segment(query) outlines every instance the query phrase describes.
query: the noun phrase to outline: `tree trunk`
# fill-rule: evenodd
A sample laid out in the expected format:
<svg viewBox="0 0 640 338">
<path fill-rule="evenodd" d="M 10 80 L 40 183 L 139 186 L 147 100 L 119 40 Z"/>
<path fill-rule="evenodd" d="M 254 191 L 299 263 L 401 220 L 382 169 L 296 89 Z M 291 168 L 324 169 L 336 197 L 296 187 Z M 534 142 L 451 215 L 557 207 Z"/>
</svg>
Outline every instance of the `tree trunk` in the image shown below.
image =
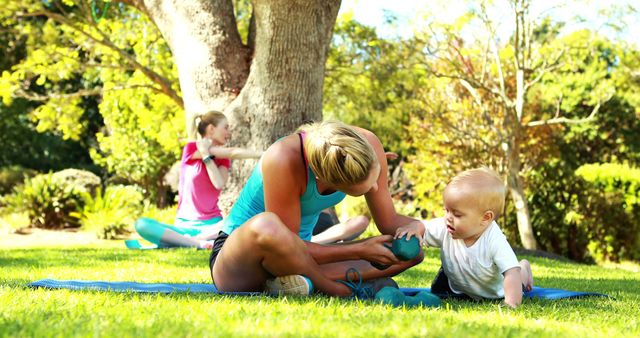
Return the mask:
<svg viewBox="0 0 640 338">
<path fill-rule="evenodd" d="M 248 80 L 237 99 L 225 110 L 233 130 L 233 143 L 255 149 L 265 149 L 277 139 L 290 133 L 302 124 L 309 121 L 317 121 L 322 119 L 322 97 L 325 63 L 340 2 L 339 0 L 326 1 L 322 0 L 310 1 L 262 0 L 254 1 L 255 37 L 255 50 Z M 222 210 L 228 210 L 235 199 L 254 165 L 255 161 L 236 161 L 230 182 L 219 203 Z"/>
<path fill-rule="evenodd" d="M 149 15 L 168 42 L 174 55 L 185 105 L 188 131 L 192 130 L 191 114 L 212 109 L 223 111 L 229 119 L 233 136 L 232 145 L 263 150 L 279 138 L 290 133 L 305 122 L 322 119 L 322 95 L 325 63 L 335 23 L 341 0 L 254 0 L 250 42 L 253 46 L 243 46 L 235 23 L 232 0 L 198 0 L 188 1 L 166 0 L 139 0 L 130 2 Z M 244 183 L 256 161 L 234 161 L 232 174 L 220 202 L 221 210 L 227 211 Z"/>
<path fill-rule="evenodd" d="M 517 224 L 520 237 L 523 247 L 527 249 L 534 250 L 538 248 L 538 246 L 534 236 L 529 214 L 528 203 L 524 191 L 523 183 L 520 177 L 520 165 L 519 154 L 518 133 L 516 131 L 511 139 L 507 150 L 508 166 L 508 188 L 513 202 L 516 209 Z"/>
</svg>

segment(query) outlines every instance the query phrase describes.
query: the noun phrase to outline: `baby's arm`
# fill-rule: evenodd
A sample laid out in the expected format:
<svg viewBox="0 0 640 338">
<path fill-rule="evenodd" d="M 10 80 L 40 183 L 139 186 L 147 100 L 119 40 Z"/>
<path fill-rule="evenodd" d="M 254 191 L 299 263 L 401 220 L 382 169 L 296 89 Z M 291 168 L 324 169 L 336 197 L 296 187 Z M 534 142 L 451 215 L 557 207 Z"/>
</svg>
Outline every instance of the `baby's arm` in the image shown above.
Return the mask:
<svg viewBox="0 0 640 338">
<path fill-rule="evenodd" d="M 514 267 L 504 272 L 504 286 L 503 284 L 505 298 L 504 303 L 514 308 L 521 304 L 522 300 L 522 281 L 520 273 L 520 267 Z"/>
<path fill-rule="evenodd" d="M 412 236 L 416 236 L 421 242 L 423 238 L 425 231 L 425 225 L 420 221 L 414 221 L 406 225 L 398 228 L 397 229 L 394 238 L 400 238 L 407 235 L 407 240 L 411 238 Z"/>
</svg>

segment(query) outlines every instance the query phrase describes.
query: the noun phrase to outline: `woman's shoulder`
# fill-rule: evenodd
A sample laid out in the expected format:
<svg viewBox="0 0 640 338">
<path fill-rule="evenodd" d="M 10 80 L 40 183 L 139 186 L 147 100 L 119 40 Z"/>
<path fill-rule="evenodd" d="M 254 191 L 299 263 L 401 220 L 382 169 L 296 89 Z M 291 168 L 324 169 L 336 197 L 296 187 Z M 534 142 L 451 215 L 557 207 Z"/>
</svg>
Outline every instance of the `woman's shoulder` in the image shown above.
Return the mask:
<svg viewBox="0 0 640 338">
<path fill-rule="evenodd" d="M 263 164 L 270 166 L 275 166 L 280 168 L 284 168 L 288 167 L 293 168 L 298 168 L 300 163 L 302 163 L 302 153 L 300 147 L 300 143 L 298 134 L 292 134 L 281 139 L 270 146 L 264 153 L 262 159 Z"/>
</svg>

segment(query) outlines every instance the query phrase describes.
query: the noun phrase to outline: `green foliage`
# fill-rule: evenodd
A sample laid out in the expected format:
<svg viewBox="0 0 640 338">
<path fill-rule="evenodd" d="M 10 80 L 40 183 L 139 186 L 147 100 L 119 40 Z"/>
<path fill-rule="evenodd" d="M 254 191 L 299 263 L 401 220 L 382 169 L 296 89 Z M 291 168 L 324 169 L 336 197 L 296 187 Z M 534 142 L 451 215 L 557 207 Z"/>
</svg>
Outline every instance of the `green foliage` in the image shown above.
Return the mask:
<svg viewBox="0 0 640 338">
<path fill-rule="evenodd" d="M 67 184 L 64 180 L 55 179 L 52 174 L 41 174 L 25 181 L 24 185 L 20 186 L 16 188 L 14 194 L 7 197 L 7 201 L 10 209 L 16 212 L 27 212 L 31 226 L 50 229 L 75 228 L 80 226 L 78 218 L 74 216 L 74 213 L 83 207 L 83 202 L 86 198 L 87 193 L 73 184 Z"/>
<path fill-rule="evenodd" d="M 84 207 L 78 214 L 83 229 L 94 231 L 99 238 L 104 239 L 115 239 L 132 232 L 132 226 L 134 222 L 140 215 L 142 211 L 143 200 L 143 195 L 139 188 L 132 186 L 108 186 L 103 193 L 102 189 L 98 189 L 94 197 L 87 196 Z"/>
<path fill-rule="evenodd" d="M 358 23 L 348 14 L 339 18 L 334 29 L 333 43 L 328 56 L 324 89 L 324 119 L 333 118 L 371 130 L 379 137 L 386 150 L 394 151 L 404 156 L 409 147 L 406 141 L 406 132 L 405 127 L 408 123 L 411 113 L 423 109 L 421 101 L 415 94 L 418 89 L 427 85 L 426 72 L 416 59 L 420 53 L 421 44 L 416 41 L 386 40 L 378 37 L 375 29 Z"/>
<path fill-rule="evenodd" d="M 640 169 L 624 164 L 605 163 L 607 164 L 592 164 L 584 165 L 576 170 L 576 175 L 584 180 L 589 189 L 586 197 L 577 220 L 589 229 L 590 248 L 596 257 L 613 260 L 626 259 L 640 259 Z"/>
<path fill-rule="evenodd" d="M 166 208 L 159 208 L 152 204 L 150 205 L 145 205 L 144 209 L 139 217 L 144 217 L 151 218 L 165 224 L 173 224 L 177 213 L 177 204 Z"/>
<path fill-rule="evenodd" d="M 184 132 L 184 116 L 179 95 L 177 72 L 169 49 L 156 27 L 145 15 L 128 6 L 111 6 L 105 18 L 94 20 L 86 3 L 77 1 L 11 1 L 0 12 L 1 21 L 12 26 L 12 34 L 23 39 L 27 56 L 1 75 L 0 82 L 0 94 L 8 103 L 19 96 L 41 101 L 29 115 L 37 122 L 37 131 L 52 131 L 67 139 L 77 139 L 86 131 L 93 127 L 87 117 L 87 102 L 100 97 L 99 111 L 105 125 L 97 135 L 97 146 L 91 150 L 91 159 L 114 175 L 127 181 L 141 185 L 149 196 L 154 196 L 162 184 L 162 176 L 177 159 L 181 149 L 179 140 Z"/>
<path fill-rule="evenodd" d="M 26 212 L 21 212 L 19 213 L 13 212 L 5 208 L 0 208 L 0 229 L 11 229 L 16 230 L 28 227 L 30 223 L 29 218 Z"/>
<path fill-rule="evenodd" d="M 18 166 L 0 167 L 0 195 L 6 194 L 12 191 L 14 187 L 22 183 L 27 178 L 32 177 L 36 175 L 35 171 Z"/>
</svg>

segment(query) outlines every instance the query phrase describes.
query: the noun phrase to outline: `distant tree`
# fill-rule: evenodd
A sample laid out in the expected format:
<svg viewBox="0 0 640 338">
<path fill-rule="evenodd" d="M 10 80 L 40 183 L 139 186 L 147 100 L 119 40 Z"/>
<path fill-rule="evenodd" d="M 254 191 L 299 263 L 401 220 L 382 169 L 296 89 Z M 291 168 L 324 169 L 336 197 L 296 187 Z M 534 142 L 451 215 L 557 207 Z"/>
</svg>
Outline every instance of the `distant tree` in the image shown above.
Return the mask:
<svg viewBox="0 0 640 338">
<path fill-rule="evenodd" d="M 535 129 L 556 124 L 571 124 L 593 122 L 602 104 L 612 97 L 614 90 L 613 84 L 606 80 L 606 70 L 596 64 L 600 72 L 582 74 L 581 90 L 572 92 L 552 91 L 547 94 L 554 96 L 555 106 L 538 104 L 533 96 L 536 88 L 546 76 L 572 64 L 572 50 L 584 49 L 584 46 L 567 44 L 557 39 L 559 28 L 549 20 L 533 18 L 530 12 L 530 1 L 524 0 L 508 0 L 514 29 L 511 38 L 504 43 L 500 41 L 496 27 L 497 21 L 491 18 L 484 1 L 453 24 L 434 26 L 424 39 L 428 44 L 425 63 L 431 74 L 450 81 L 449 94 L 457 99 L 457 103 L 447 104 L 440 111 L 453 117 L 445 127 L 449 130 L 448 135 L 469 141 L 478 150 L 488 154 L 500 153 L 500 161 L 494 160 L 496 166 L 505 172 L 510 197 L 515 208 L 520 240 L 525 248 L 536 249 L 538 245 L 533 231 L 523 175 L 530 169 L 531 162 L 525 156 L 528 151 L 534 152 L 545 149 L 539 143 L 548 141 L 544 133 L 540 133 Z M 584 115 L 577 116 L 566 110 L 568 101 L 590 108 Z M 469 120 L 469 112 L 474 112 L 476 117 Z"/>
</svg>

